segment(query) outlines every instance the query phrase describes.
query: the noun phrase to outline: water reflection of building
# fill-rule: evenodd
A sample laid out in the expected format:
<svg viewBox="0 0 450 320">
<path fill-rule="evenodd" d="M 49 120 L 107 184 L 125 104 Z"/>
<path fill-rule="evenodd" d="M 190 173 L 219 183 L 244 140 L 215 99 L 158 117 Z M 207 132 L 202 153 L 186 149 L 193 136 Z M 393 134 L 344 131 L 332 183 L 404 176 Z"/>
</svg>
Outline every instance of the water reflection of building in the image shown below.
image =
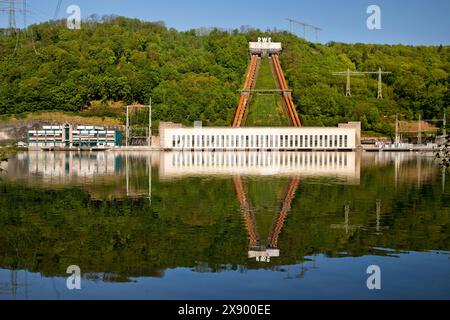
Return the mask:
<svg viewBox="0 0 450 320">
<path fill-rule="evenodd" d="M 358 153 L 352 152 L 167 152 L 161 153 L 160 166 L 160 177 L 164 179 L 186 176 L 211 175 L 278 176 L 323 176 L 334 177 L 347 180 L 349 182 L 359 182 L 360 178 L 360 158 Z"/>
<path fill-rule="evenodd" d="M 119 198 L 129 197 L 138 198 L 151 196 L 151 169 L 155 164 L 151 163 L 151 154 L 116 153 L 110 152 L 50 152 L 37 151 L 33 152 L 20 153 L 7 164 L 6 173 L 14 179 L 25 179 L 32 183 L 65 185 L 73 183 L 86 185 L 86 187 L 92 187 L 94 194 L 99 195 L 96 185 L 107 181 L 111 183 L 111 188 L 105 190 L 109 192 L 108 197 Z"/>
<path fill-rule="evenodd" d="M 137 174 L 141 167 L 159 167 L 159 175 L 161 179 L 168 179 L 189 176 L 268 176 L 333 177 L 350 182 L 359 182 L 360 176 L 360 157 L 358 153 L 348 152 L 248 152 L 177 152 L 143 153 L 95 152 L 35 152 L 20 153 L 8 162 L 6 168 L 9 175 L 15 177 L 35 177 L 47 181 L 58 180 L 71 182 L 71 178 L 96 178 L 108 176 L 132 176 Z M 150 170 L 144 168 L 147 173 Z"/>
<path fill-rule="evenodd" d="M 395 171 L 394 180 L 397 186 L 400 182 L 415 180 L 419 186 L 435 175 L 435 165 L 434 158 L 410 153 L 374 153 L 336 152 L 158 152 L 152 153 L 140 152 L 136 153 L 116 152 L 35 152 L 19 153 L 19 154 L 3 165 L 7 175 L 13 178 L 24 178 L 31 181 L 62 184 L 77 181 L 98 180 L 102 178 L 114 179 L 127 178 L 129 188 L 134 188 L 132 180 L 143 180 L 142 174 L 151 175 L 151 168 L 159 168 L 159 176 L 162 180 L 194 176 L 238 176 L 307 177 L 326 177 L 335 179 L 340 183 L 359 184 L 361 167 L 376 165 L 382 167 L 393 165 Z M 137 192 L 131 191 L 135 195 L 139 193 L 148 196 L 148 184 L 145 191 L 141 190 Z M 119 184 L 127 185 L 125 181 Z"/>
<path fill-rule="evenodd" d="M 291 208 L 295 195 L 300 183 L 300 177 L 331 177 L 351 183 L 359 183 L 360 177 L 360 158 L 358 153 L 352 152 L 165 152 L 160 155 L 160 167 L 159 171 L 161 179 L 167 179 L 186 176 L 209 176 L 214 175 L 233 176 L 233 181 L 249 240 L 248 257 L 259 262 L 270 262 L 272 258 L 280 257 L 278 242 Z M 258 230 L 253 207 L 248 193 L 245 176 L 284 176 L 291 177 L 290 183 L 283 192 L 282 201 L 274 215 L 273 224 L 268 239 L 261 239 Z"/>
<path fill-rule="evenodd" d="M 29 152 L 27 153 L 22 153 L 18 155 L 18 160 L 26 164 L 25 167 L 28 175 L 32 175 L 40 177 L 44 180 L 58 180 L 70 178 L 90 178 L 106 176 L 114 176 L 118 174 L 122 171 L 122 158 L 106 152 L 94 153 L 53 152 Z"/>
<path fill-rule="evenodd" d="M 381 152 L 379 153 L 363 153 L 361 161 L 362 166 L 369 165 L 386 166 L 393 165 L 395 171 L 394 176 L 394 180 L 396 187 L 402 182 L 407 182 L 416 181 L 419 188 L 424 182 L 425 182 L 432 178 L 436 173 L 436 160 L 433 154 L 420 154 L 412 152 L 395 153 L 393 152 Z M 442 179 L 445 180 L 445 174 Z"/>
</svg>

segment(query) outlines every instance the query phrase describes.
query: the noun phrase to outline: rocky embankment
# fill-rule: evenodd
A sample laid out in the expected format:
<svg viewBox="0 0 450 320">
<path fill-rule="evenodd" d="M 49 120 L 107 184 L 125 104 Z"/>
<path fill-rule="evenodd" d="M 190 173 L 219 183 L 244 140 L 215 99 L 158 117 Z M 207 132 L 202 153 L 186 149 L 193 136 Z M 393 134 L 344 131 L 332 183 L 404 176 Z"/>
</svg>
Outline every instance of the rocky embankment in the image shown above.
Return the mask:
<svg viewBox="0 0 450 320">
<path fill-rule="evenodd" d="M 55 123 L 50 121 L 42 120 L 20 120 L 9 123 L 0 123 L 0 145 L 11 145 L 16 143 L 20 141 L 26 142 L 27 138 L 27 130 L 31 130 L 38 129 L 46 125 L 55 125 Z"/>
<path fill-rule="evenodd" d="M 24 120 L 16 120 L 9 122 L 0 123 L 0 146 L 5 146 L 12 145 L 20 141 L 25 142 L 27 141 L 27 130 L 40 130 L 43 126 L 56 125 L 62 125 L 63 123 L 53 121 L 49 120 L 37 119 L 26 119 Z M 119 125 L 110 126 L 112 125 L 103 125 L 109 128 L 120 129 L 118 130 L 124 129 Z M 100 120 L 98 126 L 103 126 Z M 92 125 L 91 123 L 86 125 Z M 85 121 L 88 122 L 93 122 L 91 121 Z"/>
</svg>

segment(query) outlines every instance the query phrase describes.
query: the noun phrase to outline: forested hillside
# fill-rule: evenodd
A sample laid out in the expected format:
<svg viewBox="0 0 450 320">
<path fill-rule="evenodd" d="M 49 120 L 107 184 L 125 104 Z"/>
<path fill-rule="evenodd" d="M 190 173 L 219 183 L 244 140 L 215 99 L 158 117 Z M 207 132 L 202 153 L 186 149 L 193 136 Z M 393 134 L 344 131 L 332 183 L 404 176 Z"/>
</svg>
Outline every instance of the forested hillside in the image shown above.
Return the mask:
<svg viewBox="0 0 450 320">
<path fill-rule="evenodd" d="M 334 125 L 340 121 L 362 120 L 364 130 L 390 134 L 392 130 L 392 116 L 398 113 L 404 119 L 415 119 L 421 113 L 425 119 L 442 118 L 444 107 L 449 105 L 450 46 L 424 47 L 328 43 L 324 45 L 310 43 L 284 32 L 261 32 L 257 30 L 236 30 L 232 32 L 216 30 L 200 35 L 194 30 L 183 32 L 167 28 L 161 23 L 152 23 L 120 17 L 105 17 L 100 20 L 85 22 L 80 30 L 68 30 L 62 21 L 29 26 L 27 39 L 21 38 L 15 55 L 16 36 L 0 35 L 0 114 L 13 114 L 49 110 L 58 110 L 121 117 L 121 113 L 107 107 L 107 102 L 147 103 L 152 96 L 155 119 L 191 124 L 196 120 L 202 120 L 208 125 L 229 125 L 236 107 L 248 61 L 248 42 L 256 40 L 258 36 L 271 36 L 274 41 L 283 42 L 285 49 L 281 57 L 284 69 L 302 120 L 307 125 Z M 376 71 L 379 67 L 394 74 L 384 77 L 384 100 L 376 100 L 377 77 L 356 77 L 352 79 L 353 98 L 345 97 L 345 77 L 331 76 L 332 71 L 344 71 L 348 68 L 361 71 Z M 106 106 L 93 108 L 93 101 L 101 101 Z"/>
</svg>

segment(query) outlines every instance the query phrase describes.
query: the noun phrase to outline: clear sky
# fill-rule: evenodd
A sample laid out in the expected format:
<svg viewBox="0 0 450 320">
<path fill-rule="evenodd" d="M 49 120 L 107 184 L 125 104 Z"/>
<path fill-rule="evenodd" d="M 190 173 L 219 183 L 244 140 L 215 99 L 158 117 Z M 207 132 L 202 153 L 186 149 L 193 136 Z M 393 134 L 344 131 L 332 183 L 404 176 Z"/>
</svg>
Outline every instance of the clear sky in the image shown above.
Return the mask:
<svg viewBox="0 0 450 320">
<path fill-rule="evenodd" d="M 66 10 L 69 5 L 74 4 L 80 6 L 83 18 L 93 14 L 113 14 L 137 18 L 147 21 L 164 21 L 168 27 L 173 27 L 180 30 L 202 27 L 238 28 L 242 26 L 256 27 L 265 30 L 269 28 L 288 29 L 289 25 L 285 18 L 297 19 L 320 27 L 324 30 L 320 35 L 319 42 L 338 41 L 351 43 L 355 42 L 424 45 L 450 45 L 450 0 L 276 0 L 272 1 L 266 0 L 158 0 L 63 0 L 58 18 L 67 17 Z M 30 11 L 28 21 L 32 23 L 52 19 L 59 0 L 28 0 Z M 366 12 L 368 5 L 378 5 L 381 9 L 382 30 L 369 30 L 365 24 L 369 15 Z M 7 26 L 7 14 L 0 12 L 0 26 Z M 299 25 L 293 29 L 299 35 L 303 35 L 303 29 Z M 308 39 L 314 40 L 314 32 L 309 30 Z M 21 15 L 17 20 L 22 23 Z"/>
</svg>

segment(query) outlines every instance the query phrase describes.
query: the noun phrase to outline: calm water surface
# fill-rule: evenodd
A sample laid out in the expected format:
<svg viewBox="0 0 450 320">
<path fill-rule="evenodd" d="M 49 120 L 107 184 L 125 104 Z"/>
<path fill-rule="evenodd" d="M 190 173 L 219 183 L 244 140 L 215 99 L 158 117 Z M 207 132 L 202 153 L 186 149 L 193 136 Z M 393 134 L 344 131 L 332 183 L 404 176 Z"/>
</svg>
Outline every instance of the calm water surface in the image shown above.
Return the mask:
<svg viewBox="0 0 450 320">
<path fill-rule="evenodd" d="M 414 154 L 302 153 L 53 153 L 32 152 L 19 154 L 1 166 L 7 170 L 0 175 L 0 299 L 450 299 L 450 176 L 444 174 L 431 156 Z M 66 269 L 77 264 L 82 271 L 81 290 L 68 291 Z M 367 289 L 367 268 L 373 265 L 380 266 L 382 289 L 372 291 Z"/>
</svg>

